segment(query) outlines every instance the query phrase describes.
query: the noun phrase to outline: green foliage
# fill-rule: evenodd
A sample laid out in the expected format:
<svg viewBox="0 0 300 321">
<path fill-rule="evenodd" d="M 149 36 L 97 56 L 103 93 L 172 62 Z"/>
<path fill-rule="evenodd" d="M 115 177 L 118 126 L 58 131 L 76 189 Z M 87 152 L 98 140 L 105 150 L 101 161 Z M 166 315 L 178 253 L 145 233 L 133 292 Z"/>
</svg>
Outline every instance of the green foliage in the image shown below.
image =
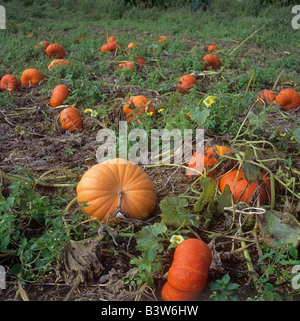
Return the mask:
<svg viewBox="0 0 300 321">
<path fill-rule="evenodd" d="M 52 263 L 59 254 L 64 245 L 68 242 L 70 238 L 66 232 L 66 227 L 63 220 L 65 213 L 60 209 L 59 204 L 55 204 L 51 203 L 48 197 L 42 196 L 32 190 L 32 186 L 14 180 L 9 187 L 10 193 L 7 197 L 0 195 L 0 219 L 1 223 L 0 234 L 0 253 L 13 253 L 16 259 L 15 264 L 10 271 L 11 274 L 18 274 L 23 279 L 27 281 L 37 280 L 50 270 Z"/>
<path fill-rule="evenodd" d="M 236 283 L 230 281 L 230 276 L 227 272 L 220 280 L 216 280 L 215 282 L 211 282 L 209 285 L 210 289 L 214 292 L 209 297 L 215 301 L 238 301 L 238 297 L 236 293 L 235 295 L 236 290 L 240 287 L 240 285 Z"/>
</svg>

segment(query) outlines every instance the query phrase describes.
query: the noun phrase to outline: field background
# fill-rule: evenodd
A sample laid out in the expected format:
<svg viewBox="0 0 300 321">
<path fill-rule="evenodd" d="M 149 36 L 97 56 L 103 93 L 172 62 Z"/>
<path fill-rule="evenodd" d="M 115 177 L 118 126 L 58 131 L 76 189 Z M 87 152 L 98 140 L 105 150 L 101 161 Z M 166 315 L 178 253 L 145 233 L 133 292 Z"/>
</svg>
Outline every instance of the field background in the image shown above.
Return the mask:
<svg viewBox="0 0 300 321">
<path fill-rule="evenodd" d="M 0 263 L 8 272 L 6 290 L 0 290 L 0 300 L 81 300 L 133 300 L 150 301 L 161 300 L 160 291 L 171 263 L 174 250 L 169 241 L 173 234 L 200 238 L 211 246 L 214 256 L 214 263 L 209 272 L 207 286 L 198 300 L 241 300 L 248 301 L 299 300 L 299 291 L 291 286 L 293 266 L 299 264 L 299 225 L 300 129 L 299 108 L 285 113 L 275 102 L 268 106 L 257 104 L 257 93 L 264 89 L 273 90 L 276 94 L 288 87 L 300 92 L 300 31 L 292 28 L 292 8 L 296 1 L 223 0 L 199 1 L 166 0 L 162 1 L 80 0 L 14 1 L 1 2 L 6 10 L 6 30 L 0 30 L 0 77 L 10 73 L 19 79 L 26 68 L 38 68 L 45 76 L 41 84 L 31 87 L 20 86 L 16 92 L 0 91 Z M 220 203 L 220 192 L 208 193 L 217 187 L 210 181 L 201 186 L 185 175 L 185 169 L 177 166 L 142 166 L 155 184 L 157 200 L 156 210 L 146 223 L 122 222 L 118 225 L 104 225 L 106 233 L 101 242 L 101 259 L 95 258 L 91 264 L 102 265 L 99 275 L 90 271 L 98 270 L 91 265 L 81 272 L 61 263 L 63 250 L 71 242 L 81 241 L 78 251 L 88 251 L 89 240 L 94 239 L 102 225 L 86 217 L 76 202 L 76 185 L 85 171 L 96 163 L 97 133 L 101 128 L 111 128 L 118 134 L 118 121 L 125 120 L 122 110 L 123 103 L 132 95 L 145 95 L 155 106 L 157 117 L 153 118 L 145 113 L 135 126 L 149 132 L 153 128 L 204 128 L 206 143 L 230 146 L 234 152 L 229 159 L 222 159 L 222 169 L 225 173 L 230 161 L 239 161 L 250 175 L 255 175 L 254 164 L 265 167 L 273 177 L 275 183 L 271 201 L 265 207 L 270 218 L 262 223 L 260 215 L 234 215 L 229 211 L 217 210 L 215 205 Z M 59 118 L 62 108 L 52 108 L 49 103 L 53 88 L 60 83 L 68 84 L 70 94 L 64 105 L 77 106 L 84 114 L 84 128 L 79 134 L 70 134 L 60 127 Z M 61 44 L 66 50 L 66 59 L 72 63 L 69 67 L 61 66 L 50 72 L 47 68 L 50 60 L 36 45 L 43 40 Z M 215 43 L 223 66 L 218 70 L 205 70 L 201 62 L 205 45 Z M 199 82 L 188 95 L 181 95 L 175 90 L 178 79 L 185 74 L 194 74 Z M 137 66 L 134 72 L 127 70 L 115 71 L 121 61 L 134 61 L 138 55 L 147 59 L 144 67 Z M 104 54 L 99 50 L 109 36 L 115 36 L 120 46 L 117 52 Z M 131 42 L 140 43 L 131 55 L 126 54 L 126 47 Z M 203 99 L 213 95 L 215 101 L 208 110 L 203 104 Z M 156 39 L 165 35 L 168 40 L 160 45 Z M 170 220 L 170 211 L 180 223 Z M 84 282 L 77 282 L 78 273 L 83 276 Z M 199 211 L 196 206 L 199 202 L 203 205 Z M 276 228 L 283 233 L 275 234 Z"/>
</svg>

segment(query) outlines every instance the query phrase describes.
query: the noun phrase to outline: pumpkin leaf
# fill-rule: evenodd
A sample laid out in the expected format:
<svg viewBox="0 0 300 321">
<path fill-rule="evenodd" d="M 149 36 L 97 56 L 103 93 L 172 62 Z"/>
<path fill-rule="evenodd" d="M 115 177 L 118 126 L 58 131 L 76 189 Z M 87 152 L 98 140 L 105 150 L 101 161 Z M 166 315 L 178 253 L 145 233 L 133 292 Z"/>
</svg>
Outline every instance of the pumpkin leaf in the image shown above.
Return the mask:
<svg viewBox="0 0 300 321">
<path fill-rule="evenodd" d="M 295 136 L 295 140 L 299 143 L 300 143 L 300 127 L 298 127 L 295 129 L 294 136 Z"/>
<path fill-rule="evenodd" d="M 152 225 L 146 226 L 138 232 L 135 236 L 138 246 L 139 249 L 144 250 L 145 248 L 149 248 L 152 244 L 156 244 L 157 243 L 159 239 L 159 235 L 166 232 L 167 230 L 167 226 L 161 223 L 156 223 Z"/>
<path fill-rule="evenodd" d="M 161 201 L 160 206 L 162 213 L 162 218 L 161 222 L 165 224 L 170 225 L 174 227 L 179 227 L 185 224 L 189 225 L 198 226 L 197 219 L 198 221 L 198 216 L 190 213 L 188 209 L 185 208 L 188 204 L 186 199 L 181 198 L 176 196 L 174 197 L 166 197 Z"/>
<path fill-rule="evenodd" d="M 228 185 L 226 185 L 222 193 L 218 198 L 217 203 L 218 201 L 217 212 L 221 214 L 224 213 L 224 208 L 232 205 L 232 194 Z"/>
<path fill-rule="evenodd" d="M 283 242 L 291 245 L 296 247 L 299 246 L 300 240 L 300 224 L 297 220 L 292 214 L 288 213 L 278 213 L 274 212 L 266 211 L 263 216 L 259 215 L 258 217 L 263 236 L 263 238 L 268 245 L 271 246 L 276 243 Z"/>
<path fill-rule="evenodd" d="M 212 181 L 210 178 L 206 178 L 204 177 L 200 179 L 201 183 L 201 186 L 203 191 L 201 195 L 194 205 L 194 210 L 197 214 L 197 212 L 201 212 L 204 208 L 209 202 L 213 201 L 215 193 L 216 182 Z"/>
<path fill-rule="evenodd" d="M 251 124 L 256 128 L 260 128 L 264 126 L 266 122 L 266 112 L 264 111 L 261 112 L 257 115 L 250 111 L 248 117 L 250 125 Z"/>
<path fill-rule="evenodd" d="M 210 110 L 208 108 L 204 108 L 202 109 L 198 107 L 191 109 L 190 113 L 191 119 L 192 120 L 198 124 L 198 126 L 203 127 L 207 119 L 210 114 Z"/>
<path fill-rule="evenodd" d="M 255 181 L 260 174 L 261 174 L 259 168 L 253 164 L 246 162 L 243 165 L 244 174 L 248 182 L 249 181 Z"/>
</svg>

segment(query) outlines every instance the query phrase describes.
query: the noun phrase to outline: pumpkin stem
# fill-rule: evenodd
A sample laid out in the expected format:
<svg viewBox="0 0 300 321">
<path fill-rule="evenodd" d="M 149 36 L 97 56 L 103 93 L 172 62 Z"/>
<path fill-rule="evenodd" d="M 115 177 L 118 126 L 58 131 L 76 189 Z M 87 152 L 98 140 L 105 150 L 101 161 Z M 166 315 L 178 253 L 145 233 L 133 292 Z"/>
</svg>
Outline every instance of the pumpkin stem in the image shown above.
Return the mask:
<svg viewBox="0 0 300 321">
<path fill-rule="evenodd" d="M 122 190 L 119 190 L 118 193 L 119 199 L 118 208 L 122 209 L 121 208 L 122 198 L 123 193 Z"/>
</svg>

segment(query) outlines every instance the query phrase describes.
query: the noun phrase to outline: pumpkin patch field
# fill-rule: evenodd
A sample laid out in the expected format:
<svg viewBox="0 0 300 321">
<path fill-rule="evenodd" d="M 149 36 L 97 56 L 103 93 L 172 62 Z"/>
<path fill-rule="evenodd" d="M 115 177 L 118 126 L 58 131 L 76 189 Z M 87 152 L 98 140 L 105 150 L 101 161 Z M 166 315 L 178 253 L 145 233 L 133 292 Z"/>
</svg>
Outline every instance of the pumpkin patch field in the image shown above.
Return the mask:
<svg viewBox="0 0 300 321">
<path fill-rule="evenodd" d="M 6 13 L 6 29 L 0 29 L 0 272 L 5 271 L 4 282 L 0 277 L 0 301 L 7 301 L 230 301 L 299 301 L 300 297 L 300 63 L 300 31 L 291 25 L 293 1 L 227 1 L 223 0 L 199 1 L 77 1 L 61 0 L 26 1 L 8 0 L 3 3 Z M 188 154 L 185 143 L 190 132 L 191 149 Z M 203 133 L 201 150 L 197 146 L 199 132 Z M 161 136 L 169 134 L 169 141 L 162 143 Z M 157 149 L 151 148 L 157 140 Z"/>
</svg>

